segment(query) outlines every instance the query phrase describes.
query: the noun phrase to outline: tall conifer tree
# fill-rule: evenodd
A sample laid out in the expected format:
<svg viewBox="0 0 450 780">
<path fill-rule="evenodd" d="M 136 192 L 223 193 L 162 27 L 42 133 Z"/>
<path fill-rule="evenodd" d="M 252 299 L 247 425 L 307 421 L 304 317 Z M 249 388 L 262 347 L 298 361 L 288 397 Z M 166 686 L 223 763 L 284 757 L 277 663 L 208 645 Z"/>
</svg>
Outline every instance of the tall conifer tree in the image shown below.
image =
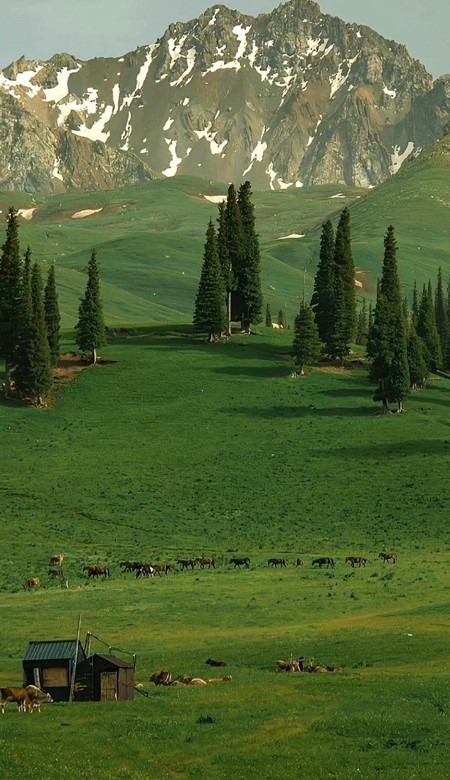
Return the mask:
<svg viewBox="0 0 450 780">
<path fill-rule="evenodd" d="M 204 248 L 203 260 L 193 319 L 193 327 L 195 332 L 207 332 L 210 343 L 216 339 L 227 326 L 227 319 L 222 271 L 218 254 L 217 237 L 212 220 L 209 220 Z"/>
<path fill-rule="evenodd" d="M 432 287 L 430 281 L 428 286 L 424 285 L 418 313 L 417 332 L 424 344 L 424 353 L 428 368 L 435 373 L 442 365 L 442 356 L 439 335 L 436 324 L 435 309 L 433 301 Z"/>
<path fill-rule="evenodd" d="M 336 266 L 335 297 L 335 314 L 334 341 L 335 345 L 340 345 L 339 351 L 342 352 L 343 345 L 345 345 L 345 355 L 350 351 L 350 343 L 354 340 L 356 325 L 355 271 L 351 245 L 351 236 L 350 213 L 346 207 L 341 214 L 336 233 L 335 242 L 334 259 Z"/>
<path fill-rule="evenodd" d="M 18 341 L 20 323 L 19 318 L 19 303 L 22 290 L 21 277 L 22 263 L 20 255 L 17 218 L 17 213 L 14 208 L 10 208 L 7 217 L 6 240 L 2 247 L 2 253 L 0 259 L 0 357 L 4 359 L 5 365 L 5 378 L 4 391 L 5 397 L 9 396 L 11 373 L 15 364 L 15 358 Z"/>
<path fill-rule="evenodd" d="M 267 302 L 266 306 L 265 323 L 266 327 L 272 327 L 272 321 L 270 304 Z"/>
<path fill-rule="evenodd" d="M 54 265 L 51 265 L 48 270 L 47 280 L 44 293 L 44 309 L 51 360 L 53 366 L 57 365 L 59 359 L 60 349 L 60 317 L 56 287 L 55 270 Z"/>
<path fill-rule="evenodd" d="M 419 312 L 419 307 L 417 287 L 417 283 L 415 278 L 414 283 L 413 291 L 412 306 L 412 311 L 411 320 L 415 327 L 417 327 L 418 316 Z"/>
<path fill-rule="evenodd" d="M 314 313 L 311 307 L 304 302 L 302 302 L 294 324 L 294 332 L 293 351 L 298 369 L 302 376 L 304 373 L 304 365 L 313 361 L 317 358 L 320 353 L 321 347 L 318 331 L 318 327 L 314 317 Z"/>
<path fill-rule="evenodd" d="M 261 321 L 262 305 L 260 254 L 259 238 L 255 228 L 254 206 L 251 199 L 251 186 L 249 181 L 245 181 L 239 188 L 238 197 L 238 207 L 241 215 L 242 235 L 242 262 L 240 267 L 237 271 L 238 287 L 243 296 L 243 327 L 249 331 L 251 321 L 256 323 Z"/>
<path fill-rule="evenodd" d="M 334 232 L 332 224 L 329 219 L 322 227 L 319 262 L 314 282 L 314 289 L 311 301 L 311 305 L 318 328 L 319 336 L 325 347 L 326 352 L 330 352 L 334 327 L 334 321 L 336 270 L 334 255 L 335 248 L 334 243 Z"/>
<path fill-rule="evenodd" d="M 243 313 L 242 308 L 242 296 L 234 295 L 238 290 L 238 282 L 243 262 L 244 252 L 244 239 L 241 215 L 238 204 L 235 187 L 232 183 L 228 188 L 226 205 L 225 210 L 226 244 L 231 272 L 231 304 L 230 321 L 234 315 L 241 317 Z M 233 305 L 233 297 L 235 302 L 239 300 L 240 306 Z"/>
<path fill-rule="evenodd" d="M 427 365 L 424 355 L 424 348 L 423 343 L 418 334 L 412 321 L 409 329 L 407 349 L 410 378 L 410 386 L 412 390 L 416 390 L 424 388 L 428 373 Z"/>
<path fill-rule="evenodd" d="M 90 352 L 93 364 L 97 363 L 97 349 L 106 343 L 106 336 L 100 290 L 100 272 L 96 250 L 92 249 L 91 255 L 88 265 L 88 278 L 84 297 L 81 299 L 78 311 L 79 318 L 75 327 L 76 335 L 76 342 L 82 352 Z"/>
<path fill-rule="evenodd" d="M 442 365 L 445 369 L 449 367 L 450 347 L 450 332 L 447 308 L 447 303 L 443 287 L 442 270 L 439 266 L 436 292 L 435 297 L 435 312 L 436 324 L 440 339 L 442 361 Z"/>
<path fill-rule="evenodd" d="M 219 202 L 219 211 L 217 237 L 218 254 L 221 267 L 225 293 L 228 324 L 228 335 L 231 335 L 231 297 L 233 286 L 233 273 L 228 245 L 227 216 L 227 210 L 225 201 Z"/>
</svg>

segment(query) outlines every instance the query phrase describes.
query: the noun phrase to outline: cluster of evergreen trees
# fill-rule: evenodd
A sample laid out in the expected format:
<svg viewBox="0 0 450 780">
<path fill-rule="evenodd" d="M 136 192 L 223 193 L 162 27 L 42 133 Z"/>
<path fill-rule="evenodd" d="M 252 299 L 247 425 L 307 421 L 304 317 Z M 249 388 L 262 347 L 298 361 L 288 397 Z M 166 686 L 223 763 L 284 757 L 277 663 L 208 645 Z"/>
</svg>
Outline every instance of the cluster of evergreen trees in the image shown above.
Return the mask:
<svg viewBox="0 0 450 780">
<path fill-rule="evenodd" d="M 17 213 L 14 208 L 9 208 L 7 220 L 6 238 L 0 259 L 0 356 L 5 361 L 5 374 L 4 391 L 5 397 L 9 397 L 13 384 L 15 394 L 24 399 L 40 405 L 53 385 L 53 369 L 57 365 L 60 353 L 60 317 L 56 287 L 54 266 L 49 266 L 46 284 L 44 289 L 39 265 L 31 262 L 31 252 L 29 246 L 23 258 L 20 252 L 17 218 Z M 91 352 L 93 363 L 97 358 L 96 349 L 105 342 L 105 331 L 99 285 L 99 269 L 94 249 L 88 267 L 88 278 L 85 294 L 79 305 L 79 317 L 76 327 L 76 341 L 82 352 Z"/>
<path fill-rule="evenodd" d="M 259 239 L 255 227 L 254 206 L 251 199 L 251 183 L 247 181 L 240 186 L 237 194 L 233 184 L 229 185 L 226 202 L 220 202 L 217 231 L 211 218 L 207 228 L 200 280 L 195 303 L 193 323 L 195 332 L 206 332 L 211 342 L 225 332 L 230 332 L 230 321 L 241 319 L 242 328 L 249 332 L 251 322 L 256 323 L 261 321 L 262 304 Z"/>
</svg>

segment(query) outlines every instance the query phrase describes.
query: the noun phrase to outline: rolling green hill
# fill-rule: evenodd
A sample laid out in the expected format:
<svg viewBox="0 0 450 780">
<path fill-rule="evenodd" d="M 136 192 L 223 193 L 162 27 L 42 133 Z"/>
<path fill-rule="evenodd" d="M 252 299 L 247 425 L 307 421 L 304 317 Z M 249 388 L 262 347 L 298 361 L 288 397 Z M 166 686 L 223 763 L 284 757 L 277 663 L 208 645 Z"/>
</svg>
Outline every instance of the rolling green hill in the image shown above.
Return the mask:
<svg viewBox="0 0 450 780">
<path fill-rule="evenodd" d="M 217 216 L 217 205 L 204 197 L 226 195 L 226 185 L 188 177 L 177 177 L 113 191 L 67 194 L 47 198 L 0 192 L 0 208 L 4 214 L 10 204 L 20 208 L 36 208 L 31 220 L 21 222 L 20 233 L 22 247 L 30 243 L 35 258 L 45 263 L 56 262 L 64 328 L 73 326 L 79 299 L 85 284 L 83 271 L 93 245 L 97 248 L 101 265 L 106 321 L 110 324 L 167 321 L 190 321 L 199 277 L 207 221 Z M 447 137 L 405 164 L 396 176 L 368 192 L 330 186 L 254 194 L 255 212 L 262 251 L 262 279 L 264 299 L 271 304 L 272 312 L 284 307 L 291 322 L 297 311 L 304 284 L 307 296 L 311 294 L 318 254 L 321 224 L 328 216 L 336 222 L 341 209 L 347 204 L 351 209 L 354 257 L 363 286 L 358 292 L 369 297 L 374 295 L 383 257 L 383 238 L 388 224 L 394 224 L 399 245 L 399 271 L 405 294 L 409 296 L 415 279 L 419 287 L 431 277 L 434 283 L 438 267 L 443 266 L 445 278 L 450 270 L 450 141 Z M 74 219 L 73 214 L 86 209 L 99 211 L 82 219 Z M 292 235 L 305 235 L 301 238 L 285 238 Z"/>
</svg>

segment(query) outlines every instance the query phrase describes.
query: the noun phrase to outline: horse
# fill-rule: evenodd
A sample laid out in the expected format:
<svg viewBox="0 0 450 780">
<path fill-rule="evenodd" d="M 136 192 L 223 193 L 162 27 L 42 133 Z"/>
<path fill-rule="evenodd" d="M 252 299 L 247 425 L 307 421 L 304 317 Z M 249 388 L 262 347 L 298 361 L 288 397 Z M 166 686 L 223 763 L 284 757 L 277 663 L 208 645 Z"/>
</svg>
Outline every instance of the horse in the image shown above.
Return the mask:
<svg viewBox="0 0 450 780">
<path fill-rule="evenodd" d="M 194 559 L 177 559 L 177 564 L 181 566 L 181 570 L 185 570 L 189 569 L 193 570 L 195 567 L 195 563 Z"/>
<path fill-rule="evenodd" d="M 63 563 L 64 559 L 64 554 L 56 554 L 51 557 L 49 561 L 49 566 L 59 566 Z"/>
<path fill-rule="evenodd" d="M 152 565 L 153 570 L 154 570 L 160 577 L 163 573 L 167 575 L 170 571 L 173 571 L 173 566 L 169 564 L 165 563 L 161 564 L 156 564 Z"/>
<path fill-rule="evenodd" d="M 199 564 L 201 569 L 204 569 L 205 567 L 212 568 L 210 567 L 215 568 L 215 564 L 214 559 L 206 557 L 199 557 L 195 559 L 195 562 Z"/>
<path fill-rule="evenodd" d="M 378 557 L 383 560 L 383 563 L 391 561 L 391 562 L 395 564 L 397 559 L 397 554 L 394 552 L 388 553 L 380 552 Z"/>
<path fill-rule="evenodd" d="M 312 561 L 312 566 L 317 565 L 321 568 L 323 567 L 321 566 L 326 566 L 328 568 L 334 568 L 335 566 L 335 560 L 329 557 L 322 557 Z"/>
<path fill-rule="evenodd" d="M 143 564 L 141 562 L 128 560 L 129 561 L 121 561 L 119 564 L 120 568 L 124 571 L 135 571 L 135 570 L 140 568 Z"/>
<path fill-rule="evenodd" d="M 138 568 L 136 570 L 136 578 L 145 577 L 154 577 L 154 575 L 155 569 L 149 564 L 143 564 Z"/>
<path fill-rule="evenodd" d="M 302 559 L 298 558 L 297 557 L 296 563 L 296 567 L 302 566 L 304 565 L 304 561 Z"/>
<path fill-rule="evenodd" d="M 61 569 L 50 569 L 48 572 L 48 576 L 50 576 L 53 578 L 59 577 L 63 577 L 64 575 L 64 571 Z"/>
<path fill-rule="evenodd" d="M 83 572 L 87 572 L 88 578 L 102 576 L 106 577 L 110 577 L 110 571 L 108 567 L 101 567 L 97 565 L 87 565 L 83 567 Z"/>
<path fill-rule="evenodd" d="M 234 558 L 230 559 L 230 565 L 233 564 L 235 568 L 239 568 L 242 566 L 246 566 L 244 567 L 249 568 L 250 564 L 250 559 L 247 557 L 243 558 Z"/>
<path fill-rule="evenodd" d="M 24 590 L 28 590 L 40 587 L 41 583 L 40 579 L 37 577 L 33 577 L 25 580 L 24 585 Z"/>
<path fill-rule="evenodd" d="M 367 559 L 363 557 L 359 556 L 349 556 L 345 558 L 345 563 L 350 563 L 353 568 L 355 568 L 355 566 L 362 567 L 360 566 L 365 566 L 367 562 Z"/>
<path fill-rule="evenodd" d="M 286 567 L 286 559 L 280 558 L 272 558 L 268 560 L 268 565 L 276 568 L 276 567 L 280 566 L 280 568 L 285 567 Z"/>
</svg>

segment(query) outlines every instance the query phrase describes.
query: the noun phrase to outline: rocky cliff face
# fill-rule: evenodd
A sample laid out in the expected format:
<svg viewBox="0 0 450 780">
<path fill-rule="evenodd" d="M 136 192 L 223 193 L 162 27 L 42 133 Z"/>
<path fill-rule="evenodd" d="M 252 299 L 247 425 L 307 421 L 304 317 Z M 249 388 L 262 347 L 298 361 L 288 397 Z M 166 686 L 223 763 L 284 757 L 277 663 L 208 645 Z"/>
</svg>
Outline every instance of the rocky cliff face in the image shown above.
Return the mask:
<svg viewBox="0 0 450 780">
<path fill-rule="evenodd" d="M 447 76 L 435 82 L 419 62 L 411 58 L 405 47 L 381 37 L 373 30 L 322 14 L 318 5 L 310 0 L 291 0 L 270 13 L 253 18 L 217 5 L 192 22 L 171 25 L 159 41 L 119 58 L 98 58 L 83 63 L 68 55 L 57 55 L 48 62 L 17 61 L 0 74 L 0 187 L 45 190 L 76 187 L 86 188 L 107 187 L 156 175 L 190 174 L 223 181 L 251 180 L 254 189 L 281 189 L 333 182 L 362 186 L 375 185 L 397 171 L 405 159 L 441 136 L 450 119 L 450 80 Z"/>
</svg>

